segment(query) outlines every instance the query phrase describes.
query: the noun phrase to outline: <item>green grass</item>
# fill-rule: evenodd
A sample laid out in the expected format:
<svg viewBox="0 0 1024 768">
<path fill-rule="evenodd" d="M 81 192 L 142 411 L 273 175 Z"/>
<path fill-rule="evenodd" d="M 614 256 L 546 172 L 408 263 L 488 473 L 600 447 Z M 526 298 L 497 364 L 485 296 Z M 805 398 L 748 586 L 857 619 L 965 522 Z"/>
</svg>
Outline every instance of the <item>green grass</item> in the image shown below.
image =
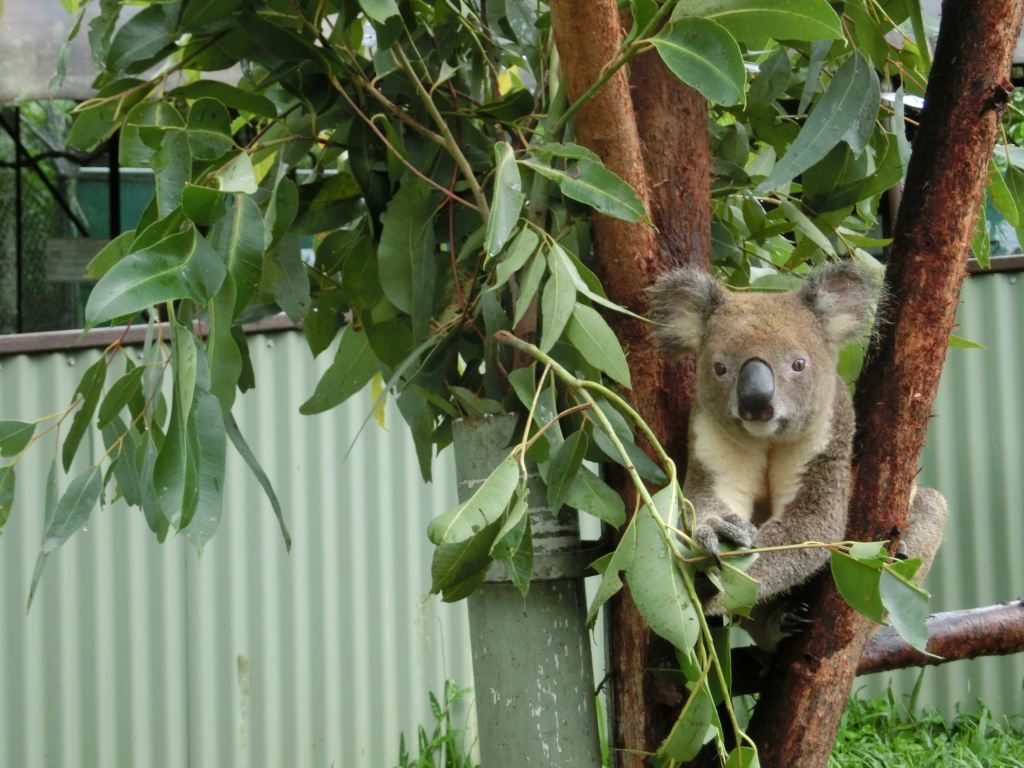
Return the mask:
<svg viewBox="0 0 1024 768">
<path fill-rule="evenodd" d="M 1024 717 L 996 720 L 984 705 L 979 705 L 978 711 L 958 714 L 949 724 L 936 710 L 924 710 L 915 713 L 914 696 L 906 705 L 897 701 L 891 691 L 885 697 L 868 700 L 852 699 L 846 709 L 829 764 L 832 768 L 1024 768 Z"/>
<path fill-rule="evenodd" d="M 434 722 L 430 731 L 422 725 L 418 728 L 415 741 L 416 754 L 410 754 L 403 733 L 399 748 L 399 758 L 396 768 L 481 768 L 472 758 L 473 742 L 470 738 L 467 723 L 467 702 L 462 700 L 469 698 L 470 690 L 461 688 L 451 681 L 446 681 L 441 700 L 433 693 L 429 694 Z"/>
</svg>

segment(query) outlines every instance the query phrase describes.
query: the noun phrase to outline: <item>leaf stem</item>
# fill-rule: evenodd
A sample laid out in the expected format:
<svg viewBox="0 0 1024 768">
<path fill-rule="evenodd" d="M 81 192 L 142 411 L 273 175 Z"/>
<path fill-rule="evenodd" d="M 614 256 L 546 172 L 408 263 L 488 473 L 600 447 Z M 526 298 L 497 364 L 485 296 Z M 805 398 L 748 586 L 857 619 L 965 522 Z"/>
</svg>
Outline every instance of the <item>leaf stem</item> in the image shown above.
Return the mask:
<svg viewBox="0 0 1024 768">
<path fill-rule="evenodd" d="M 392 53 L 396 60 L 409 76 L 420 97 L 445 140 L 446 147 L 460 169 L 475 198 L 481 217 L 486 223 L 489 218 L 489 209 L 486 197 L 483 192 L 469 162 L 451 132 L 447 122 L 441 114 L 433 100 L 416 74 L 401 47 L 396 43 L 391 48 Z"/>
</svg>

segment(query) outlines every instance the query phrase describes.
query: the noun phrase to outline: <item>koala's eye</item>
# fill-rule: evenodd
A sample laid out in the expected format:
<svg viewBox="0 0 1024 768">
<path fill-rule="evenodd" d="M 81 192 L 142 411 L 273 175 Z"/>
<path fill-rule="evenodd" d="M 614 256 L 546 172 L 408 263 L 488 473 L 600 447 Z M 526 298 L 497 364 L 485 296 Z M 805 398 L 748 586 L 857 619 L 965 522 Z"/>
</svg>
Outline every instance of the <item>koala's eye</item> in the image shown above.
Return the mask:
<svg viewBox="0 0 1024 768">
<path fill-rule="evenodd" d="M 714 373 L 718 376 L 721 377 L 725 376 L 728 371 L 727 367 L 723 363 L 719 362 L 715 362 L 713 366 Z"/>
<path fill-rule="evenodd" d="M 801 372 L 805 370 L 806 366 L 806 360 L 802 358 L 796 358 L 791 365 L 792 369 L 797 372 Z"/>
</svg>

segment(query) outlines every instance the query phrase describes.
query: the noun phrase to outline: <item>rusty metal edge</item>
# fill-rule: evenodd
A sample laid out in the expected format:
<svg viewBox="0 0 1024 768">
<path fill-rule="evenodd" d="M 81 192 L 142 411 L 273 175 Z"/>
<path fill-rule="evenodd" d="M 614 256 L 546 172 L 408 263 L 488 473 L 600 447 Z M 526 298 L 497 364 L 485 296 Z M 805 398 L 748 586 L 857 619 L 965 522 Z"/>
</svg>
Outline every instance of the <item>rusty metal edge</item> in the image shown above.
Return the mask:
<svg viewBox="0 0 1024 768">
<path fill-rule="evenodd" d="M 58 351 L 74 351 L 107 346 L 119 339 L 126 345 L 134 345 L 143 343 L 146 331 L 146 325 L 124 326 L 96 329 L 88 331 L 74 330 L 0 335 L 0 357 L 18 354 L 31 354 Z M 283 313 L 241 326 L 246 334 L 283 332 L 297 329 L 296 325 Z M 200 335 L 205 335 L 205 325 L 200 325 L 196 328 Z M 169 333 L 168 323 L 162 323 L 165 336 Z"/>
</svg>

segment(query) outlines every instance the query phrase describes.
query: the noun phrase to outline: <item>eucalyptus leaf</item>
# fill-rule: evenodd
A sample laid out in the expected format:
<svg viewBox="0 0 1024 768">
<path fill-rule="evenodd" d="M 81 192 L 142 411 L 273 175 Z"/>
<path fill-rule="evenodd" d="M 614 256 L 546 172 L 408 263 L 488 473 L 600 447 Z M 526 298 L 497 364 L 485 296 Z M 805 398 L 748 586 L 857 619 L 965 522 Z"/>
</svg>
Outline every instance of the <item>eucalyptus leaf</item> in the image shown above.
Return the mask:
<svg viewBox="0 0 1024 768">
<path fill-rule="evenodd" d="M 503 460 L 485 480 L 468 500 L 432 520 L 428 528 L 428 536 L 435 545 L 464 542 L 474 537 L 477 533 L 498 520 L 505 511 L 520 481 L 520 471 L 518 463 L 515 458 L 510 456 Z"/>
<path fill-rule="evenodd" d="M 47 527 L 41 551 L 48 554 L 61 546 L 88 521 L 89 516 L 99 501 L 102 488 L 103 472 L 98 464 L 85 470 L 74 478 L 57 503 L 53 518 Z"/>
<path fill-rule="evenodd" d="M 566 503 L 577 510 L 591 514 L 616 529 L 621 527 L 626 519 L 624 502 L 619 494 L 587 467 L 583 466 L 579 469 L 565 499 Z"/>
<path fill-rule="evenodd" d="M 627 388 L 631 386 L 629 370 L 625 355 L 614 333 L 598 312 L 592 308 L 577 303 L 566 326 L 566 335 L 569 341 L 590 363 Z"/>
<path fill-rule="evenodd" d="M 371 348 L 366 334 L 350 326 L 343 331 L 334 360 L 318 383 L 314 394 L 300 406 L 300 413 L 308 415 L 322 412 L 337 406 L 362 389 L 379 370 L 379 362 Z"/>
<path fill-rule="evenodd" d="M 486 252 L 492 256 L 500 252 L 517 224 L 525 197 L 523 193 L 521 179 L 512 148 L 507 142 L 498 142 L 495 146 L 495 169 L 494 190 L 490 206 L 490 216 L 487 223 L 487 233 L 485 243 Z"/>
<path fill-rule="evenodd" d="M 547 476 L 547 497 L 550 513 L 557 516 L 573 485 L 589 447 L 589 440 L 585 431 L 581 429 L 569 435 L 553 454 Z"/>
<path fill-rule="evenodd" d="M 886 567 L 881 571 L 880 584 L 881 601 L 887 612 L 889 620 L 892 625 L 906 642 L 920 652 L 927 653 L 928 632 L 926 622 L 928 614 L 929 600 L 928 593 L 901 575 L 894 568 Z"/>
<path fill-rule="evenodd" d="M 668 68 L 681 80 L 699 91 L 710 102 L 729 106 L 743 101 L 746 78 L 742 55 L 738 45 L 728 31 L 711 20 L 695 17 L 683 17 L 669 24 L 651 41 Z"/>
<path fill-rule="evenodd" d="M 590 160 L 578 160 L 565 171 L 550 167 L 536 161 L 522 160 L 521 164 L 557 183 L 561 191 L 565 196 L 590 206 L 600 213 L 628 221 L 649 223 L 649 218 L 643 202 L 632 188 L 621 178 L 601 164 Z"/>
<path fill-rule="evenodd" d="M 541 317 L 542 333 L 539 347 L 543 351 L 549 351 L 558 340 L 573 314 L 576 298 L 576 290 L 571 277 L 563 262 L 549 253 L 547 261 L 550 275 L 544 287 L 541 299 Z"/>
<path fill-rule="evenodd" d="M 291 537 L 284 519 L 283 510 L 271 482 L 239 429 L 234 417 L 229 413 L 226 417 L 224 422 L 226 434 L 241 457 L 257 480 L 271 504 L 280 529 L 286 550 L 291 550 Z"/>
<path fill-rule="evenodd" d="M 152 246 L 130 254 L 117 263 L 100 280 L 90 294 L 85 308 L 86 326 L 90 328 L 101 322 L 136 313 L 156 304 L 175 299 L 191 298 L 204 303 L 220 288 L 225 272 L 224 263 L 195 230 L 191 229 L 185 232 L 167 237 Z"/>
<path fill-rule="evenodd" d="M 880 593 L 880 567 L 870 565 L 840 552 L 832 552 L 830 561 L 832 575 L 839 593 L 848 604 L 863 615 L 877 623 L 883 623 L 885 610 Z"/>
<path fill-rule="evenodd" d="M 696 686 L 692 689 L 671 730 L 658 749 L 658 754 L 683 763 L 695 757 L 711 733 L 710 728 L 715 707 L 706 683 Z"/>
<path fill-rule="evenodd" d="M 648 508 L 644 507 L 637 513 L 635 523 L 637 534 L 636 556 L 627 571 L 627 578 L 632 596 L 638 610 L 653 631 L 683 651 L 693 648 L 699 634 L 698 608 L 692 602 L 676 559 L 676 549 L 666 539 L 664 532 Z M 677 489 L 670 485 L 658 492 L 653 499 L 663 522 L 674 524 L 678 507 Z"/>
<path fill-rule="evenodd" d="M 15 499 L 15 484 L 16 478 L 14 465 L 7 465 L 0 467 L 0 532 L 9 518 Z"/>
<path fill-rule="evenodd" d="M 36 423 L 10 420 L 0 421 L 0 456 L 9 457 L 19 454 L 30 442 L 35 432 Z"/>
<path fill-rule="evenodd" d="M 625 530 L 620 540 L 603 571 L 600 583 L 588 611 L 587 620 L 587 626 L 593 628 L 597 618 L 600 608 L 624 586 L 621 574 L 631 568 L 637 555 L 637 539 L 636 522 L 637 516 L 635 516 Z"/>
<path fill-rule="evenodd" d="M 825 93 L 814 107 L 798 135 L 767 178 L 756 187 L 755 193 L 760 194 L 781 186 L 823 158 L 840 142 L 846 142 L 856 154 L 863 150 L 874 127 L 880 101 L 880 88 L 878 78 L 870 64 L 858 53 L 854 52 L 835 74 Z"/>
<path fill-rule="evenodd" d="M 64 470 L 68 471 L 97 407 L 107 372 L 107 362 L 104 354 L 90 366 L 83 375 L 75 391 L 74 398 L 81 403 L 75 414 L 62 447 L 62 458 Z"/>
<path fill-rule="evenodd" d="M 778 40 L 798 40 L 841 39 L 843 35 L 840 19 L 826 0 L 695 0 L 679 5 L 673 15 L 673 19 L 685 13 L 707 18 L 721 25 L 740 42 L 761 41 L 767 38 L 774 38 Z"/>
</svg>

